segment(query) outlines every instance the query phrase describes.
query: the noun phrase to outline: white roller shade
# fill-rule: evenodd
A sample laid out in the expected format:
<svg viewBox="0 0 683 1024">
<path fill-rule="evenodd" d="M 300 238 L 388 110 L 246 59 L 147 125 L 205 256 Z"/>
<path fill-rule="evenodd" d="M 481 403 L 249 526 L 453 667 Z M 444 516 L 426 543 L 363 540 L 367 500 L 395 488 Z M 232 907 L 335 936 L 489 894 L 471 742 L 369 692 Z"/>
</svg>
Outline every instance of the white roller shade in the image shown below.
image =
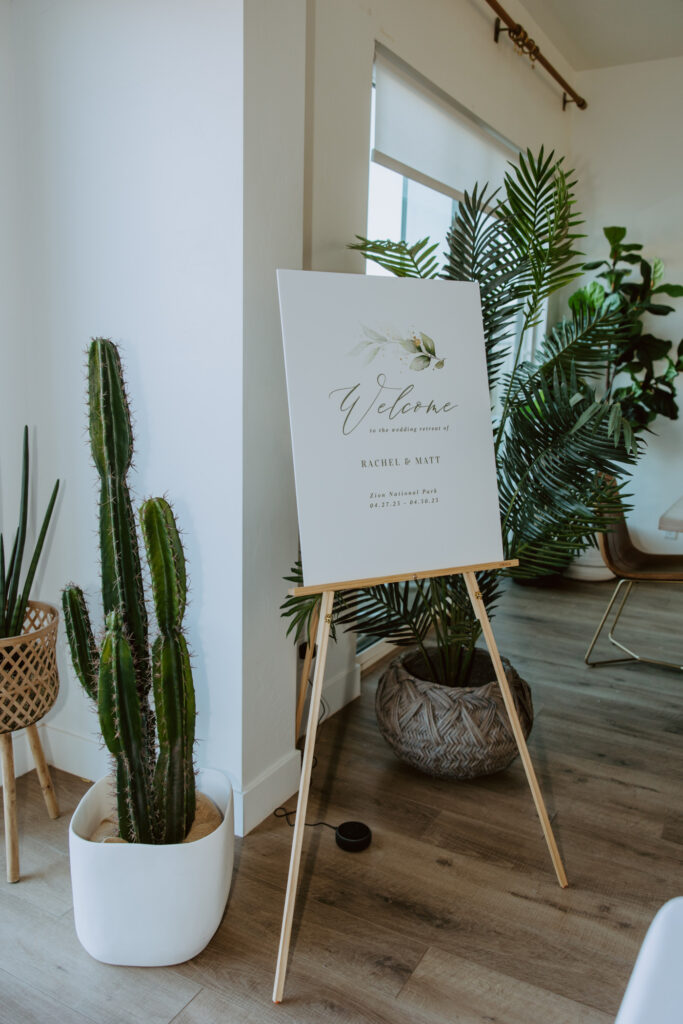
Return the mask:
<svg viewBox="0 0 683 1024">
<path fill-rule="evenodd" d="M 488 128 L 398 58 L 378 46 L 375 60 L 376 86 L 373 160 L 458 199 L 477 182 L 483 185 L 486 181 L 496 187 L 502 184 L 507 162 L 516 156 L 518 148 Z"/>
</svg>

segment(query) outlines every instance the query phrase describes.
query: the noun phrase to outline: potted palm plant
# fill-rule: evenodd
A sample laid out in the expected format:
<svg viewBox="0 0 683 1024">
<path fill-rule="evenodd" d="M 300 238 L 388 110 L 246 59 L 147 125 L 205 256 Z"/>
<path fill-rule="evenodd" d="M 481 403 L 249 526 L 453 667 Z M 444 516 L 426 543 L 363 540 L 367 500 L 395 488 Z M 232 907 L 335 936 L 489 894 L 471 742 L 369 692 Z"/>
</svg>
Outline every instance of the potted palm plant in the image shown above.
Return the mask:
<svg viewBox="0 0 683 1024">
<path fill-rule="evenodd" d="M 186 598 L 185 557 L 172 510 L 164 498 L 150 498 L 142 504 L 139 515 L 150 576 L 157 635 L 151 645 L 135 519 L 126 478 L 132 460 L 133 440 L 119 352 L 111 340 L 95 338 L 89 350 L 89 412 L 91 451 L 101 482 L 99 527 L 105 631 L 100 645 L 95 640 L 83 592 L 73 584 L 63 591 L 63 608 L 74 669 L 86 692 L 96 705 L 103 737 L 115 763 L 115 779 L 103 778 L 83 797 L 70 825 L 70 855 L 76 931 L 87 952 L 104 962 L 134 966 L 166 965 L 190 959 L 206 945 L 220 922 L 229 891 L 233 858 L 233 819 L 231 783 L 219 772 L 202 772 L 199 781 L 207 816 L 215 804 L 217 828 L 196 838 L 191 831 L 198 815 L 193 761 L 195 701 L 191 667 L 183 626 Z M 117 841 L 97 842 L 90 840 L 102 820 L 115 818 Z"/>
<path fill-rule="evenodd" d="M 526 338 L 540 321 L 547 298 L 579 274 L 577 242 L 580 219 L 574 209 L 574 180 L 553 153 L 526 153 L 508 172 L 499 193 L 475 186 L 460 203 L 451 228 L 445 262 L 440 265 L 429 238 L 413 243 L 360 239 L 352 248 L 398 276 L 479 282 L 490 387 L 504 554 L 521 562 L 510 574 L 523 580 L 554 573 L 618 516 L 618 494 L 607 478 L 635 459 L 634 434 L 618 403 L 597 393 L 592 380 L 599 374 L 615 323 L 614 310 L 575 305 L 570 319 L 553 330 L 532 359 L 524 358 Z M 347 592 L 337 599 L 335 624 L 416 650 L 390 667 L 378 686 L 376 707 L 381 730 L 399 755 L 425 770 L 438 774 L 466 775 L 497 770 L 516 755 L 512 737 L 502 758 L 466 756 L 464 769 L 457 749 L 487 723 L 499 724 L 500 712 L 481 691 L 481 681 L 495 678 L 485 655 L 475 647 L 481 633 L 460 575 Z M 306 636 L 317 598 L 287 598 L 282 608 L 296 636 Z M 481 573 L 477 580 L 490 614 L 500 595 L 501 576 Z M 510 666 L 510 679 L 527 732 L 531 725 L 530 697 Z M 296 565 L 291 578 L 300 579 L 300 565 Z M 473 688 L 482 700 L 472 700 Z"/>
</svg>

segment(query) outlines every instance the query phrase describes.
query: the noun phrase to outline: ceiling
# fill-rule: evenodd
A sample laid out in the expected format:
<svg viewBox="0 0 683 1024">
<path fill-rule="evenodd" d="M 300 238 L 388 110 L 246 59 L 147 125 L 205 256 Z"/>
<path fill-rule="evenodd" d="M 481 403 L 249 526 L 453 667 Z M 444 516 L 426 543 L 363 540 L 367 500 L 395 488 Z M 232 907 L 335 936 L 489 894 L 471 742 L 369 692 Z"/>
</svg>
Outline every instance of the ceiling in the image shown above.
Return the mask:
<svg viewBox="0 0 683 1024">
<path fill-rule="evenodd" d="M 522 0 L 524 6 L 556 47 L 575 70 L 586 70 L 659 59 L 683 56 L 683 0 L 561 0 Z"/>
</svg>

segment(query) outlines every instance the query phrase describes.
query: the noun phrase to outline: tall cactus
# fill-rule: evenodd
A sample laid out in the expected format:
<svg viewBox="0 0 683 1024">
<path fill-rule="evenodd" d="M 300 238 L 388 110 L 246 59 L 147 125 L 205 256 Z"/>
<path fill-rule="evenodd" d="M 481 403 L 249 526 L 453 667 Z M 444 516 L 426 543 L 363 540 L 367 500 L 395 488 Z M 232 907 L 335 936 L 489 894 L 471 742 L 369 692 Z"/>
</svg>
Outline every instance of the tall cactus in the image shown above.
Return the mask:
<svg viewBox="0 0 683 1024">
<path fill-rule="evenodd" d="M 154 796 L 159 813 L 161 842 L 180 842 L 190 827 L 195 815 L 195 795 L 191 756 L 194 739 L 195 702 L 190 663 L 186 640 L 182 632 L 182 622 L 186 601 L 186 575 L 184 554 L 170 505 L 163 498 L 153 498 L 144 502 L 140 510 L 140 519 L 151 576 L 155 610 L 160 633 L 154 642 L 152 653 L 152 673 L 159 743 L 159 753 L 154 776 Z"/>
<path fill-rule="evenodd" d="M 95 640 L 85 598 L 79 587 L 68 586 L 62 596 L 63 609 L 74 668 L 86 692 L 96 702 L 104 740 L 115 761 L 120 836 L 132 842 L 179 843 L 188 832 L 196 812 L 193 759 L 195 706 L 191 667 L 182 625 L 186 601 L 186 570 L 183 549 L 170 505 L 162 498 L 147 499 L 140 512 L 159 633 L 149 652 L 148 623 L 136 526 L 126 478 L 132 461 L 133 439 L 119 352 L 108 339 L 94 339 L 89 350 L 89 418 L 92 455 L 101 481 L 100 510 L 100 538 L 103 606 L 107 625 L 100 650 Z M 149 697 L 153 686 L 158 742 Z"/>
</svg>

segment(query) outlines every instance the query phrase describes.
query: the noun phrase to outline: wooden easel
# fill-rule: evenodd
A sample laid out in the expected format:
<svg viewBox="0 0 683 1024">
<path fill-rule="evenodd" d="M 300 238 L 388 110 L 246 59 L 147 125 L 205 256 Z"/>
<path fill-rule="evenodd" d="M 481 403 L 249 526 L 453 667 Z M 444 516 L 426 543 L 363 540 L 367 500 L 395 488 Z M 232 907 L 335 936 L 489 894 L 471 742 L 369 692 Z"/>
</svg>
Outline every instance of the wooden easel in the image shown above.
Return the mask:
<svg viewBox="0 0 683 1024">
<path fill-rule="evenodd" d="M 484 564 L 322 585 L 297 587 L 289 592 L 294 596 L 322 593 L 316 639 L 317 657 L 312 687 L 288 878 L 273 994 L 273 1002 L 280 1003 L 283 997 L 300 864 L 313 757 L 334 600 L 336 591 L 365 588 L 382 584 L 459 574 L 463 575 L 473 609 L 481 624 L 484 637 L 492 661 L 516 742 L 559 884 L 565 889 L 568 882 L 527 746 L 515 704 L 502 664 L 482 597 L 477 585 L 475 573 L 516 566 L 517 559 Z M 310 657 L 306 663 L 310 669 Z"/>
</svg>

